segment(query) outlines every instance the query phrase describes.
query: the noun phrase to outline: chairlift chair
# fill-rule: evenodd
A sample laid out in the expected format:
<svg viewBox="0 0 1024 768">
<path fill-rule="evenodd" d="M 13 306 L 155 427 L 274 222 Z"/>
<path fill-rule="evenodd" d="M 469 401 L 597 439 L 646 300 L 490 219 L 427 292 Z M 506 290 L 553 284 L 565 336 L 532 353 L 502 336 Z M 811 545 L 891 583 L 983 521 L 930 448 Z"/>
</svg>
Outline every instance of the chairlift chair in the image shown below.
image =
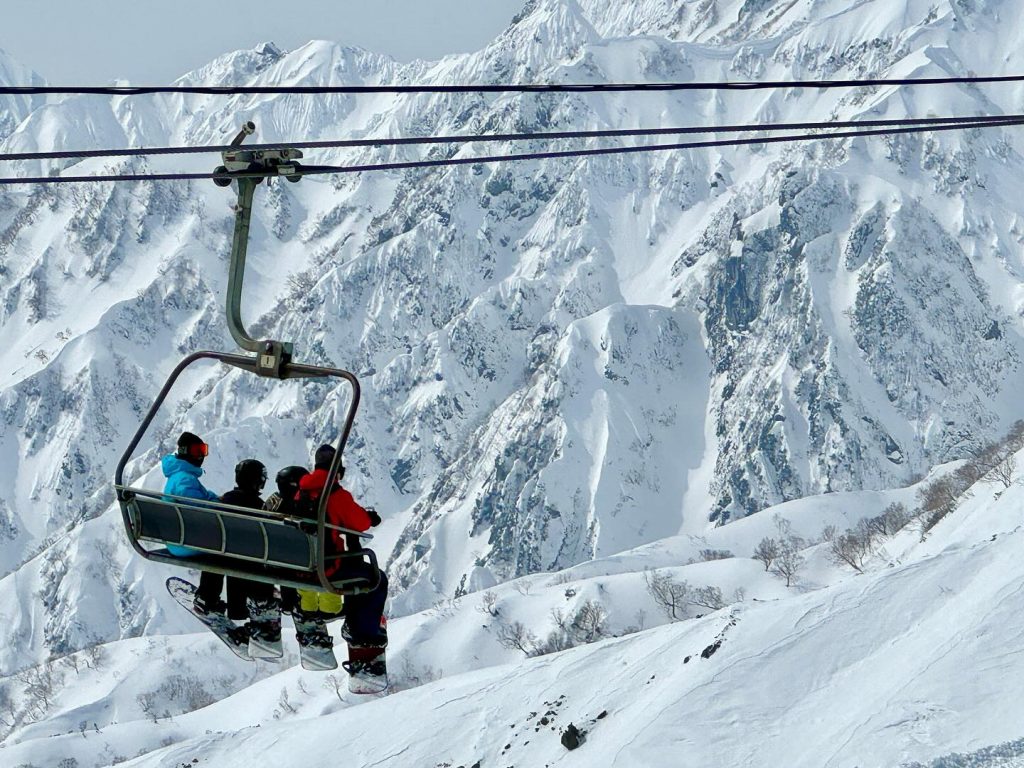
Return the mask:
<svg viewBox="0 0 1024 768">
<path fill-rule="evenodd" d="M 125 528 L 134 550 L 147 560 L 285 586 L 348 595 L 366 593 L 376 588 L 381 578 L 375 554 L 366 548 L 327 554 L 328 532 L 333 529 L 360 540 L 372 540 L 372 535 L 335 526 L 326 521 L 327 501 L 336 479 L 360 399 L 360 386 L 355 374 L 345 370 L 292 362 L 292 343 L 252 338 L 242 324 L 240 306 L 254 191 L 264 178 L 282 176 L 295 183 L 300 180 L 298 159 L 303 153 L 291 148 L 275 150 L 244 150 L 240 145 L 256 128 L 248 121 L 230 145 L 237 148 L 222 153 L 224 164 L 215 171 L 218 187 L 237 183 L 238 199 L 229 268 L 226 314 L 229 331 L 240 347 L 252 356 L 202 350 L 188 356 L 173 370 L 116 466 L 114 484 Z M 351 386 L 352 394 L 335 448 L 335 455 L 317 506 L 316 521 L 196 499 L 177 497 L 124 484 L 124 469 L 180 375 L 195 362 L 213 360 L 268 379 L 343 379 Z M 330 563 L 347 560 L 368 563 L 372 577 L 345 575 L 344 566 L 333 579 L 326 574 Z M 172 555 L 165 546 L 169 544 L 188 547 L 197 553 L 187 557 Z"/>
</svg>

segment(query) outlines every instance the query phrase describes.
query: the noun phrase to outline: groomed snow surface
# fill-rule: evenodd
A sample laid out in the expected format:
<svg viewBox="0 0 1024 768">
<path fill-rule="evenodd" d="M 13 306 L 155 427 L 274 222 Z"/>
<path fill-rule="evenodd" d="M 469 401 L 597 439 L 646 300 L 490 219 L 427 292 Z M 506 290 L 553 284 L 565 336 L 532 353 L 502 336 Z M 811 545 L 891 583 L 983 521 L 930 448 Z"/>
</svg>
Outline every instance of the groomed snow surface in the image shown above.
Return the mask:
<svg viewBox="0 0 1024 768">
<path fill-rule="evenodd" d="M 884 542 L 862 574 L 830 563 L 824 543 L 809 544 L 798 583 L 790 588 L 749 556 L 757 542 L 787 519 L 795 532 L 812 542 L 826 523 L 842 528 L 897 501 L 911 503 L 915 491 L 839 494 L 798 500 L 699 537 L 677 536 L 555 574 L 539 574 L 475 593 L 392 622 L 389 659 L 396 691 L 384 697 L 354 697 L 344 690 L 344 676 L 301 671 L 289 632 L 287 658 L 278 665 L 238 661 L 208 633 L 155 635 L 107 645 L 106 658 L 90 668 L 81 657 L 77 684 L 58 695 L 45 722 L 19 727 L 0 749 L 0 765 L 55 766 L 73 756 L 80 766 L 109 765 L 128 757 L 130 766 L 474 766 L 910 766 L 1024 766 L 1024 700 L 1018 695 L 1024 634 L 1023 487 L 979 484 L 957 511 L 938 524 L 923 542 L 914 524 Z M 606 608 L 605 633 L 622 635 L 531 659 L 497 641 L 502 628 L 521 622 L 538 639 L 552 629 L 555 610 L 570 616 L 588 599 Z M 654 568 L 694 587 L 716 585 L 733 601 L 740 586 L 743 599 L 707 615 L 669 623 L 644 586 Z M 561 736 L 571 723 L 586 734 L 579 748 L 567 750 Z M 735 558 L 702 561 L 702 549 L 732 550 Z"/>
</svg>

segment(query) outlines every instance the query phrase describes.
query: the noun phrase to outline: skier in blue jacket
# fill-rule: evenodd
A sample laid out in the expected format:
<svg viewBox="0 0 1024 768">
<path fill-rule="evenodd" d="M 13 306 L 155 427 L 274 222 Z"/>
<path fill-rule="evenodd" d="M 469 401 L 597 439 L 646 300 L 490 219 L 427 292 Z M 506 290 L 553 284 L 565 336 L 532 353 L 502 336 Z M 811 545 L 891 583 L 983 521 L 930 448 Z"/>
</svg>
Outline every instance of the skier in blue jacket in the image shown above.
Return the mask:
<svg viewBox="0 0 1024 768">
<path fill-rule="evenodd" d="M 161 463 L 163 473 L 166 478 L 164 493 L 168 495 L 210 501 L 219 501 L 219 495 L 208 490 L 199 479 L 203 474 L 202 464 L 208 454 L 209 448 L 198 435 L 185 431 L 178 437 L 176 453 L 164 456 Z M 185 557 L 199 554 L 195 549 L 169 544 L 166 549 L 175 555 Z"/>
<path fill-rule="evenodd" d="M 179 436 L 175 453 L 164 456 L 161 463 L 166 480 L 164 493 L 173 496 L 212 501 L 218 501 L 220 497 L 205 487 L 199 480 L 203 473 L 202 465 L 209 452 L 208 445 L 197 435 L 186 431 Z M 222 574 L 202 571 L 194 605 L 197 612 L 205 614 L 210 613 L 224 614 L 227 607 L 220 596 L 225 582 Z M 167 549 L 172 554 L 182 557 L 194 556 L 201 553 L 191 548 L 168 544 Z M 244 607 L 244 595 L 240 602 Z"/>
</svg>

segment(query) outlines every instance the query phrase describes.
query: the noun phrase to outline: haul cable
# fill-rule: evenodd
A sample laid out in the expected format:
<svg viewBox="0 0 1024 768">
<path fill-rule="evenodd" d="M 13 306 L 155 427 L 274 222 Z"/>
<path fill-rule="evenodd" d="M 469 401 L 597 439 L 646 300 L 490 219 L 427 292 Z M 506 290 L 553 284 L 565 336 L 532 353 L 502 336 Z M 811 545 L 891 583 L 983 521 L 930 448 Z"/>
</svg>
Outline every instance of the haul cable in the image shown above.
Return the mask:
<svg viewBox="0 0 1024 768">
<path fill-rule="evenodd" d="M 802 122 L 769 124 L 649 128 L 492 134 L 478 134 L 393 138 L 386 137 L 357 139 L 281 142 L 246 145 L 247 150 L 347 148 L 531 141 L 574 139 L 638 137 L 665 135 L 684 135 L 708 133 L 727 133 L 796 130 L 820 130 L 834 128 L 869 128 L 887 126 L 926 126 L 951 124 L 972 127 L 990 122 L 1002 125 L 1009 120 L 1024 119 L 1024 114 L 996 116 L 961 116 L 817 122 Z M 25 161 L 190 154 L 219 153 L 233 149 L 232 145 L 211 145 L 207 146 L 190 146 L 8 153 L 0 155 L 0 161 Z"/>
<path fill-rule="evenodd" d="M 27 177 L 19 178 L 0 178 L 0 185 L 80 183 L 87 182 L 200 180 L 206 179 L 223 181 L 235 178 L 264 178 L 282 175 L 293 176 L 332 175 L 379 171 L 425 168 L 548 159 L 612 155 L 718 147 L 730 147 L 780 143 L 794 143 L 810 141 L 960 130 L 993 127 L 1008 127 L 1024 125 L 1024 116 L 1009 116 L 1004 118 L 980 120 L 976 122 L 933 125 L 918 125 L 901 127 L 811 134 L 794 134 L 676 143 L 533 152 L 519 154 L 431 159 L 343 166 L 296 166 L 285 174 L 264 171 L 254 172 L 243 171 L 223 173 L 112 174 L 108 175 Z"/>
</svg>

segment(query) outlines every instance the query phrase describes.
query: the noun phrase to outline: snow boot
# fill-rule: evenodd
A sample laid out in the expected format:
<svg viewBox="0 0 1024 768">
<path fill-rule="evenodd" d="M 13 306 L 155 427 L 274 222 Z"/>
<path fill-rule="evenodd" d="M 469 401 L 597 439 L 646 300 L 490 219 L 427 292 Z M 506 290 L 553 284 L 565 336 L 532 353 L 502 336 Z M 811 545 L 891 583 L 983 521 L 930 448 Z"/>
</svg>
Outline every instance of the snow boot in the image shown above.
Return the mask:
<svg viewBox="0 0 1024 768">
<path fill-rule="evenodd" d="M 207 600 L 197 594 L 193 601 L 193 609 L 196 614 L 201 617 L 210 616 L 224 616 L 227 610 L 227 606 L 225 602 L 219 598 L 215 600 Z"/>
<path fill-rule="evenodd" d="M 374 634 L 363 636 L 356 636 L 352 633 L 347 621 L 343 623 L 341 630 L 342 639 L 350 646 L 363 647 L 386 647 L 388 643 L 388 638 L 386 626 L 387 622 L 386 617 L 382 616 L 380 622 L 379 630 Z"/>
</svg>

